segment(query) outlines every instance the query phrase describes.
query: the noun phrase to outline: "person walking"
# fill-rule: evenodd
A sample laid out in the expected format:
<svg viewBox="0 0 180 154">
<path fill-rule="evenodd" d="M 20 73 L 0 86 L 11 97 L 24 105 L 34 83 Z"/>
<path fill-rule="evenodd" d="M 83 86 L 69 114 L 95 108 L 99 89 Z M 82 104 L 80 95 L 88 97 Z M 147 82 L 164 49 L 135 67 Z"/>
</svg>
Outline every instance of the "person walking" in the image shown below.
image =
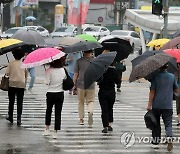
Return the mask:
<svg viewBox="0 0 180 154">
<path fill-rule="evenodd" d="M 36 72 L 35 71 L 35 67 L 30 67 L 32 68 L 27 68 L 27 70 L 30 76 L 30 79 L 28 87 L 26 90 L 27 93 L 33 94 L 32 88 L 33 88 L 35 81 Z M 23 49 L 25 53 L 24 60 L 26 56 L 33 51 L 37 49 L 37 46 L 35 45 L 25 45 L 22 47 L 22 51 Z"/>
<path fill-rule="evenodd" d="M 84 89 L 84 75 L 86 70 L 90 63 L 93 59 L 93 55 L 92 57 L 93 51 L 84 51 L 83 53 L 83 57 L 77 60 L 75 65 L 74 72 L 74 77 L 73 79 L 75 87 L 73 88 L 77 88 L 78 96 L 78 102 L 79 100 L 78 106 L 78 110 L 80 121 L 79 120 L 79 125 L 84 125 L 84 106 L 85 100 L 86 100 L 88 115 L 88 123 L 89 127 L 92 127 L 93 121 L 93 112 L 94 108 L 95 90 L 95 83 L 91 84 L 91 85 L 88 89 Z"/>
<path fill-rule="evenodd" d="M 177 68 L 176 77 L 179 88 L 178 92 L 175 97 L 176 101 L 176 110 L 178 118 L 178 121 L 177 126 L 180 126 L 180 63 L 177 63 Z"/>
<path fill-rule="evenodd" d="M 168 64 L 165 64 L 165 65 L 161 67 L 159 72 L 152 78 L 151 83 L 149 95 L 149 100 L 147 108 L 147 110 L 151 110 L 151 108 L 153 112 L 157 122 L 157 124 L 152 130 L 152 138 L 153 136 L 152 144 L 152 148 L 156 149 L 160 147 L 157 145 L 159 145 L 161 137 L 161 132 L 160 117 L 162 116 L 163 121 L 165 126 L 165 130 L 168 144 L 167 146 L 167 150 L 170 151 L 173 149 L 172 136 L 173 138 L 172 125 L 173 106 L 172 101 L 173 103 L 173 92 L 178 92 L 178 87 L 176 79 L 174 75 L 170 73 L 167 72 Z"/>
<path fill-rule="evenodd" d="M 17 125 L 19 125 L 19 127 L 22 123 L 21 122 L 21 118 L 23 107 L 24 90 L 26 85 L 27 76 L 27 72 L 25 69 L 21 68 L 21 58 L 23 58 L 24 54 L 22 50 L 18 48 L 13 51 L 12 50 L 13 57 L 14 55 L 15 60 L 12 61 L 8 64 L 7 69 L 5 75 L 8 76 L 9 76 L 9 86 L 8 95 L 9 103 L 8 112 L 8 116 L 5 118 L 11 123 L 13 123 L 13 114 L 14 108 L 15 98 L 17 95 Z"/>
<path fill-rule="evenodd" d="M 115 69 L 116 69 L 118 73 L 119 83 L 117 85 L 117 92 L 121 92 L 121 88 L 120 90 L 121 86 L 122 80 L 122 74 L 125 70 L 126 72 L 126 65 L 124 64 L 124 60 L 120 61 L 117 61 L 115 64 Z"/>
<path fill-rule="evenodd" d="M 74 73 L 74 68 L 76 61 L 82 57 L 82 52 L 77 52 L 75 53 L 69 53 L 66 58 L 66 62 L 68 63 L 68 72 L 69 76 L 73 79 Z M 70 91 L 69 89 L 69 94 L 77 95 L 77 89 L 71 89 Z"/>
<path fill-rule="evenodd" d="M 115 68 L 112 63 L 112 65 L 108 67 L 108 68 L 101 78 L 100 78 L 98 82 L 99 88 L 98 97 L 101 108 L 101 120 L 102 118 L 103 128 L 102 133 L 107 133 L 109 131 L 113 131 L 112 125 L 113 121 L 113 106 L 115 102 L 116 95 L 115 88 L 115 84 L 119 84 L 119 77 L 117 72 Z"/>
<path fill-rule="evenodd" d="M 46 83 L 48 86 L 47 92 L 46 95 L 46 108 L 45 123 L 46 127 L 43 134 L 45 136 L 49 136 L 50 134 L 51 117 L 52 111 L 53 105 L 55 109 L 55 116 L 54 131 L 53 138 L 56 139 L 58 138 L 57 131 L 61 129 L 61 113 L 64 100 L 64 91 L 62 87 L 63 81 L 66 77 L 65 71 L 63 67 L 65 62 L 65 57 L 61 57 L 61 58 L 50 63 L 50 67 L 46 70 Z"/>
</svg>

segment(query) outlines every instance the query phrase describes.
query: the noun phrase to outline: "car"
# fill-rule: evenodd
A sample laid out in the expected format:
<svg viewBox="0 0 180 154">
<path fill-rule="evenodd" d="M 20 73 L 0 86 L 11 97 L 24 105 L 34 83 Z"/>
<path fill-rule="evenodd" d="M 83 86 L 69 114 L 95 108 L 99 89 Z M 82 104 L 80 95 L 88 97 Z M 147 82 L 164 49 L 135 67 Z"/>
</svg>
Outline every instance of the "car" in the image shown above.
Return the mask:
<svg viewBox="0 0 180 154">
<path fill-rule="evenodd" d="M 41 26 L 23 26 L 26 28 L 35 30 L 40 33 L 43 37 L 45 37 L 49 36 L 49 31 L 43 27 Z"/>
<path fill-rule="evenodd" d="M 21 30 L 28 29 L 24 27 L 13 27 L 11 28 L 10 28 L 4 32 L 0 35 L 0 38 L 11 38 L 11 37 L 16 31 Z"/>
<path fill-rule="evenodd" d="M 71 36 L 75 36 L 77 33 L 77 27 L 75 26 L 70 26 L 68 27 L 61 27 L 53 31 L 50 35 L 52 37 L 62 37 Z"/>
<path fill-rule="evenodd" d="M 117 36 L 119 38 L 125 39 L 129 41 L 133 49 L 133 51 L 140 51 L 142 47 L 141 42 L 141 41 L 140 37 L 138 33 L 134 31 L 122 30 L 116 30 L 112 31 L 110 35 L 115 36 Z"/>
<path fill-rule="evenodd" d="M 97 38 L 97 39 L 101 39 L 100 38 L 105 36 L 110 35 L 110 31 L 105 27 L 99 26 L 87 26 L 87 27 L 83 29 L 83 33 L 86 34 L 88 34 L 93 36 Z"/>
<path fill-rule="evenodd" d="M 56 28 L 51 34 L 50 32 L 50 37 L 54 38 L 52 37 L 58 37 L 62 36 L 65 31 L 68 27 L 60 27 Z"/>
</svg>

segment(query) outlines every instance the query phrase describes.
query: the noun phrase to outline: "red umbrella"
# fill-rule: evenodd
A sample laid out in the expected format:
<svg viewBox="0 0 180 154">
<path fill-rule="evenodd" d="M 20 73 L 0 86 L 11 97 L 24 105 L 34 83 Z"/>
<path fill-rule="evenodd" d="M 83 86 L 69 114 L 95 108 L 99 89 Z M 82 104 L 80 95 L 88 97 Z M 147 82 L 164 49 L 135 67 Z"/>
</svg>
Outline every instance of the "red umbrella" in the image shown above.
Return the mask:
<svg viewBox="0 0 180 154">
<path fill-rule="evenodd" d="M 163 51 L 170 55 L 176 58 L 177 63 L 179 63 L 180 61 L 180 49 L 168 49 Z"/>
</svg>

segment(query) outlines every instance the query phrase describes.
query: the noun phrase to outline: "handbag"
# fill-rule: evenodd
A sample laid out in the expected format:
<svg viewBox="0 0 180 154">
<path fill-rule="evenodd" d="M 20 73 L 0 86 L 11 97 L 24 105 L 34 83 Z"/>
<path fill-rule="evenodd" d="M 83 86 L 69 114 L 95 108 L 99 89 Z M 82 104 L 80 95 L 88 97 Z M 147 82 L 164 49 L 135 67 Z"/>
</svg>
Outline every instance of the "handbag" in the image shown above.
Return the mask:
<svg viewBox="0 0 180 154">
<path fill-rule="evenodd" d="M 63 90 L 70 90 L 74 87 L 74 83 L 70 76 L 69 75 L 66 69 L 64 68 L 66 76 L 65 80 L 64 78 L 63 81 Z"/>
<path fill-rule="evenodd" d="M 9 77 L 3 76 L 1 80 L 0 89 L 4 91 L 8 91 L 9 87 Z"/>
<path fill-rule="evenodd" d="M 125 70 L 126 72 L 126 65 L 122 64 L 124 63 L 117 62 L 115 65 L 116 70 L 124 72 Z"/>
<path fill-rule="evenodd" d="M 157 126 L 157 122 L 152 110 L 149 110 L 144 116 L 145 123 L 147 128 L 151 130 L 156 126 Z"/>
</svg>

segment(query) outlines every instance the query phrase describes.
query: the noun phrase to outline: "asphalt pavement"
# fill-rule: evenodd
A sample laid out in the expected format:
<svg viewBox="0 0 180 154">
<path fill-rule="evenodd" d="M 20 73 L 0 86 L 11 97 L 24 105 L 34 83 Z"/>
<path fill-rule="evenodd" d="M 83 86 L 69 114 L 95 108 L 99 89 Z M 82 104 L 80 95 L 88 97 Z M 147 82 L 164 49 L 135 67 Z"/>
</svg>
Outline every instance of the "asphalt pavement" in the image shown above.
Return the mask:
<svg viewBox="0 0 180 154">
<path fill-rule="evenodd" d="M 31 154 L 38 153 L 46 154 L 44 153 L 52 154 L 56 153 L 65 154 L 75 154 L 79 153 L 86 154 L 110 154 L 137 153 L 150 154 L 169 153 L 166 149 L 167 144 L 161 143 L 159 149 L 155 150 L 150 147 L 151 131 L 146 128 L 143 117 L 146 112 L 146 108 L 148 99 L 149 86 L 149 82 L 143 79 L 129 84 L 128 80 L 131 69 L 131 60 L 137 55 L 133 54 L 126 60 L 127 70 L 123 74 L 123 80 L 121 89 L 122 91 L 116 95 L 116 101 L 114 107 L 114 115 L 113 132 L 109 132 L 106 134 L 102 134 L 101 112 L 97 96 L 98 88 L 96 86 L 96 92 L 94 112 L 94 123 L 92 128 L 89 128 L 87 124 L 87 109 L 85 108 L 86 113 L 85 120 L 85 125 L 83 126 L 78 125 L 77 96 L 70 95 L 66 91 L 62 114 L 62 130 L 58 132 L 58 139 L 56 140 L 52 139 L 52 135 L 48 137 L 41 136 L 45 127 L 44 125 L 46 104 L 45 99 L 46 88 L 44 84 L 44 68 L 42 67 L 37 68 L 37 76 L 35 85 L 33 89 L 34 95 L 29 94 L 25 94 L 22 118 L 22 126 L 17 126 L 16 121 L 16 105 L 15 103 L 14 118 L 14 124 L 12 125 L 8 123 L 5 119 L 8 109 L 8 101 L 7 92 L 1 90 L 0 92 L 0 154 Z M 173 131 L 176 138 L 180 137 L 180 127 L 176 126 L 177 118 L 174 104 L 173 127 Z M 178 139 L 174 144 L 173 154 L 179 153 L 180 148 Z M 51 135 L 53 131 L 54 117 L 54 112 L 52 116 Z M 164 126 L 162 124 L 162 137 L 165 136 Z"/>
</svg>

